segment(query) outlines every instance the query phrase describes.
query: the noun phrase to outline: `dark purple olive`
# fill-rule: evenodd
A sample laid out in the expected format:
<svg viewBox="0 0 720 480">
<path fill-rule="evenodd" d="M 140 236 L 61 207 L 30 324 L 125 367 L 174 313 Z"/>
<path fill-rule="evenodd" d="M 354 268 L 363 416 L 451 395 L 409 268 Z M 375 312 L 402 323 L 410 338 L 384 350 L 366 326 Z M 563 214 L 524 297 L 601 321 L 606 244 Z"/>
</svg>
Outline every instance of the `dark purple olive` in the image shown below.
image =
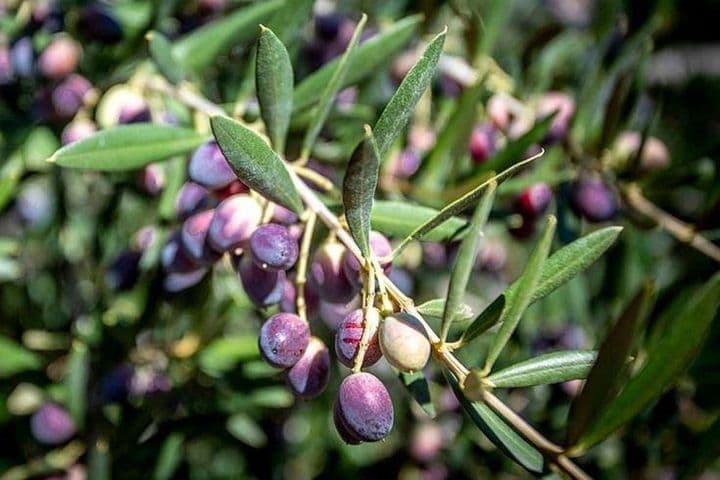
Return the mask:
<svg viewBox="0 0 720 480">
<path fill-rule="evenodd" d="M 193 215 L 184 221 L 181 231 L 181 235 L 182 245 L 185 251 L 192 260 L 202 265 L 208 265 L 213 263 L 219 259 L 221 254 L 211 248 L 207 241 L 208 231 L 214 215 L 214 210 L 210 209 Z"/>
<path fill-rule="evenodd" d="M 54 403 L 44 403 L 32 416 L 30 420 L 31 431 L 35 439 L 39 442 L 48 445 L 56 445 L 64 443 L 70 439 L 75 433 L 75 427 L 70 415 L 66 409 Z"/>
<path fill-rule="evenodd" d="M 272 218 L 273 222 L 283 225 L 291 225 L 297 223 L 299 219 L 295 213 L 288 209 L 284 207 L 279 205 L 275 205 L 273 210 L 273 214 Z"/>
<path fill-rule="evenodd" d="M 310 342 L 310 332 L 308 324 L 295 314 L 287 313 L 278 313 L 266 320 L 261 328 L 258 342 L 261 355 L 271 365 L 280 368 L 289 368 L 296 364 L 305 352 Z"/>
<path fill-rule="evenodd" d="M 142 97 L 137 96 L 128 98 L 129 102 L 122 105 L 119 110 L 118 117 L 118 123 L 123 124 L 144 123 L 152 121 L 152 115 L 149 106 Z"/>
<path fill-rule="evenodd" d="M 159 164 L 156 163 L 147 165 L 138 172 L 138 184 L 141 190 L 152 196 L 156 196 L 161 193 L 165 186 L 166 179 L 163 167 Z"/>
<path fill-rule="evenodd" d="M 373 308 L 368 311 L 368 315 L 366 319 L 362 308 L 355 310 L 346 316 L 338 327 L 335 337 L 335 350 L 339 361 L 349 368 L 353 367 L 365 326 L 370 329 L 368 340 L 368 346 L 363 361 L 363 367 L 368 367 L 374 365 L 382 356 L 378 341 L 378 328 L 380 320 L 380 315 L 377 309 Z"/>
<path fill-rule="evenodd" d="M 496 133 L 493 127 L 489 125 L 482 125 L 474 127 L 469 144 L 469 149 L 471 157 L 476 164 L 481 164 L 485 162 L 495 153 L 496 147 Z"/>
<path fill-rule="evenodd" d="M 572 193 L 571 204 L 574 211 L 579 215 L 591 222 L 602 222 L 610 220 L 616 215 L 618 208 L 617 200 L 614 193 L 601 179 L 593 178 L 586 178 L 576 182 L 572 189 Z"/>
<path fill-rule="evenodd" d="M 245 292 L 252 302 L 259 307 L 265 307 L 279 303 L 282 298 L 283 292 L 283 287 L 286 280 L 285 271 L 272 272 L 263 270 L 257 267 L 249 255 L 242 255 L 239 260 L 237 267 L 238 273 Z"/>
<path fill-rule="evenodd" d="M 15 42 L 10 50 L 10 59 L 14 75 L 20 77 L 29 77 L 33 74 L 34 68 L 34 50 L 31 37 L 30 36 L 26 36 L 19 39 Z"/>
<path fill-rule="evenodd" d="M 311 399 L 320 395 L 326 388 L 329 380 L 330 364 L 330 357 L 328 349 L 322 341 L 316 337 L 312 337 L 304 353 L 300 358 L 287 372 L 287 378 L 289 386 L 295 395 L 303 399 Z"/>
<path fill-rule="evenodd" d="M 338 36 L 343 20 L 342 16 L 336 13 L 325 14 L 316 16 L 314 22 L 316 36 L 326 41 L 332 41 Z"/>
<path fill-rule="evenodd" d="M 182 186 L 178 192 L 176 199 L 175 207 L 178 219 L 184 220 L 193 214 L 214 206 L 213 201 L 209 195 L 209 191 L 204 187 L 194 182 L 188 181 Z"/>
<path fill-rule="evenodd" d="M 102 378 L 99 385 L 99 398 L 102 403 L 108 403 L 119 402 L 125 400 L 129 393 L 135 371 L 132 365 L 128 364 L 122 364 L 111 371 Z"/>
<path fill-rule="evenodd" d="M 66 119 L 72 117 L 80 110 L 84 103 L 85 96 L 91 91 L 92 86 L 86 78 L 77 74 L 72 74 L 63 80 L 52 90 L 51 99 L 53 109 L 58 118 Z"/>
<path fill-rule="evenodd" d="M 12 63 L 11 54 L 9 49 L 5 44 L 0 44 L 0 85 L 4 85 L 12 83 L 14 78 L 14 69 Z"/>
<path fill-rule="evenodd" d="M 369 373 L 361 372 L 352 374 L 345 378 L 339 388 L 336 402 L 335 419 L 336 428 L 347 443 L 374 442 L 383 439 L 390 433 L 394 420 L 394 412 L 392 402 L 388 391 L 378 378 Z"/>
<path fill-rule="evenodd" d="M 249 248 L 251 254 L 257 266 L 265 270 L 273 271 L 286 270 L 291 269 L 297 260 L 299 252 L 299 248 L 297 240 L 293 237 L 287 227 L 280 225 L 271 223 L 262 225 L 255 230 L 250 237 Z"/>
<path fill-rule="evenodd" d="M 168 238 L 161 251 L 160 258 L 161 264 L 166 272 L 173 273 L 188 273 L 196 271 L 200 266 L 189 257 L 182 245 L 181 235 L 180 231 L 174 231 Z"/>
<path fill-rule="evenodd" d="M 102 4 L 95 3 L 84 7 L 81 11 L 78 23 L 78 29 L 83 36 L 90 40 L 106 44 L 114 44 L 122 41 L 124 35 L 122 26 L 111 10 Z"/>
<path fill-rule="evenodd" d="M 140 252 L 129 250 L 124 250 L 117 255 L 110 264 L 105 274 L 105 283 L 110 289 L 117 290 L 127 290 L 133 287 L 139 278 L 140 272 L 139 263 L 142 256 Z"/>
<path fill-rule="evenodd" d="M 403 268 L 396 268 L 394 267 L 388 275 L 389 280 L 399 288 L 401 292 L 408 296 L 412 296 L 414 292 L 415 286 L 415 280 L 412 276 L 409 271 Z"/>
<path fill-rule="evenodd" d="M 167 292 L 174 293 L 190 288 L 200 283 L 209 270 L 204 267 L 196 267 L 195 269 L 185 272 L 170 272 L 163 278 L 163 287 Z"/>
<path fill-rule="evenodd" d="M 208 242 L 218 252 L 230 252 L 242 247 L 248 242 L 259 224 L 262 216 L 262 210 L 259 204 L 251 197 L 245 194 L 238 194 L 224 200 L 216 207 L 214 216 L 209 227 Z"/>
<path fill-rule="evenodd" d="M 319 316 L 331 331 L 336 331 L 341 323 L 347 315 L 359 307 L 360 303 L 359 296 L 357 296 L 347 303 L 332 303 L 322 300 L 319 301 Z"/>
<path fill-rule="evenodd" d="M 217 144 L 214 140 L 210 140 L 198 148 L 192 155 L 189 166 L 189 176 L 195 182 L 212 190 L 220 189 L 227 186 L 237 179 L 228 162 Z"/>
<path fill-rule="evenodd" d="M 525 189 L 515 200 L 514 207 L 515 211 L 527 219 L 536 219 L 546 211 L 552 200 L 553 194 L 551 188 L 545 183 L 537 183 Z"/>
<path fill-rule="evenodd" d="M 313 256 L 308 273 L 309 280 L 313 285 L 321 299 L 331 303 L 347 303 L 358 293 L 358 287 L 350 283 L 343 271 L 343 255 L 345 251 L 345 247 L 338 243 L 326 243 L 316 250 Z"/>
<path fill-rule="evenodd" d="M 392 247 L 388 239 L 380 233 L 375 231 L 371 231 L 369 237 L 370 249 L 378 260 L 385 273 L 389 272 L 392 265 L 391 260 L 382 260 L 392 254 Z M 360 272 L 360 261 L 350 252 L 346 250 L 343 257 L 343 271 L 348 280 L 357 288 L 361 285 Z"/>
</svg>

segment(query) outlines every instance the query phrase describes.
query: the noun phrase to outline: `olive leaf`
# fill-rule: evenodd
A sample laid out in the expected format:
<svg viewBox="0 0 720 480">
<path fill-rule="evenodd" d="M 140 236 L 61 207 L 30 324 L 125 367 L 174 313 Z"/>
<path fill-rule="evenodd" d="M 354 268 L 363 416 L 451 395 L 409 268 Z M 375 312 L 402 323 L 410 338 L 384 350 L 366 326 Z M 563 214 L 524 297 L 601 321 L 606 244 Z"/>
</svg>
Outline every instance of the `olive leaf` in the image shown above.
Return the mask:
<svg viewBox="0 0 720 480">
<path fill-rule="evenodd" d="M 423 410 L 432 418 L 436 418 L 436 411 L 431 398 L 429 386 L 422 370 L 410 373 L 402 372 L 398 373 L 402 383 L 416 402 L 420 405 Z"/>
<path fill-rule="evenodd" d="M 483 369 L 484 374 L 489 372 L 517 326 L 523 313 L 530 304 L 541 274 L 543 265 L 551 247 L 557 221 L 554 216 L 549 216 L 539 240 L 517 284 L 517 291 L 512 297 L 506 296 L 506 304 L 500 319 L 502 323 L 490 346 Z"/>
<path fill-rule="evenodd" d="M 328 82 L 324 87 L 318 103 L 315 108 L 313 118 L 307 129 L 303 142 L 301 153 L 301 158 L 305 159 L 309 158 L 310 152 L 325 122 L 334 102 L 336 96 L 342 85 L 355 54 L 356 47 L 368 17 L 364 13 L 354 31 L 350 41 L 344 53 L 335 67 L 331 76 Z"/>
<path fill-rule="evenodd" d="M 475 261 L 481 239 L 482 232 L 488 219 L 494 200 L 496 188 L 496 183 L 492 180 L 476 208 L 466 235 L 462 241 L 451 273 L 445 309 L 443 313 L 440 337 L 442 341 L 446 340 L 453 321 L 455 312 L 462 301 Z"/>
<path fill-rule="evenodd" d="M 409 42 L 421 21 L 422 17 L 418 15 L 413 15 L 400 20 L 391 27 L 370 39 L 358 47 L 347 68 L 347 73 L 341 85 L 341 89 L 377 72 L 381 65 L 386 63 Z M 305 109 L 318 101 L 333 75 L 340 60 L 335 60 L 328 63 L 312 74 L 307 77 L 295 88 L 293 106 L 295 112 Z"/>
<path fill-rule="evenodd" d="M 343 183 L 343 204 L 349 230 L 359 247 L 363 255 L 368 258 L 371 254 L 369 240 L 372 207 L 378 178 L 379 160 L 377 148 L 372 131 L 369 126 L 365 126 L 365 137 L 355 150 L 348 164 Z"/>
<path fill-rule="evenodd" d="M 166 125 L 137 123 L 137 124 L 121 125 L 101 131 L 89 137 L 67 145 L 56 151 L 48 160 L 64 167 L 107 171 L 128 170 L 136 169 L 153 162 L 161 161 L 177 155 L 189 152 L 207 140 L 207 136 L 190 129 Z"/>
<path fill-rule="evenodd" d="M 183 446 L 185 439 L 184 435 L 178 432 L 174 432 L 167 436 L 159 452 L 152 478 L 155 480 L 168 480 L 173 478 L 176 470 L 182 461 L 184 456 Z"/>
<path fill-rule="evenodd" d="M 243 8 L 194 30 L 179 39 L 173 47 L 172 52 L 174 57 L 178 59 L 183 67 L 196 72 L 201 73 L 215 61 L 217 57 L 230 49 L 234 45 L 250 40 L 254 35 L 258 24 L 264 21 L 285 3 L 285 0 L 270 0 L 256 3 L 246 8 Z"/>
<path fill-rule="evenodd" d="M 631 419 L 673 384 L 679 375 L 683 373 L 690 364 L 703 344 L 720 304 L 720 273 L 712 277 L 694 297 L 690 298 L 680 315 L 672 320 L 665 335 L 648 351 L 645 363 L 637 374 L 629 380 L 620 393 L 611 403 L 604 408 L 602 413 L 585 433 L 577 440 L 577 449 L 582 451 L 605 438 Z"/>
<path fill-rule="evenodd" d="M 372 228 L 390 236 L 407 237 L 417 230 L 421 225 L 425 224 L 438 215 L 438 210 L 404 201 L 382 200 L 375 200 L 371 216 Z M 456 216 L 449 216 L 444 220 L 417 239 L 439 242 L 461 237 L 467 224 L 466 220 Z"/>
<path fill-rule="evenodd" d="M 5 336 L 0 336 L 0 357 L 2 360 L 0 363 L 0 378 L 5 378 L 27 370 L 37 370 L 41 365 L 41 359 L 33 353 Z"/>
<path fill-rule="evenodd" d="M 463 334 L 460 340 L 460 345 L 464 345 L 470 342 L 492 327 L 499 321 L 505 306 L 506 300 L 505 294 L 501 294 L 477 316 L 477 317 L 468 327 Z"/>
<path fill-rule="evenodd" d="M 564 382 L 570 380 L 586 378 L 596 358 L 597 352 L 589 350 L 570 350 L 542 354 L 528 360 L 517 363 L 498 371 L 487 377 L 487 381 L 495 387 L 502 388 L 513 388 Z"/>
<path fill-rule="evenodd" d="M 85 419 L 85 415 L 87 407 L 87 390 L 89 374 L 89 352 L 87 346 L 83 343 L 77 341 L 74 342 L 70 353 L 65 381 L 65 386 L 67 393 L 67 405 L 74 424 L 78 429 L 82 429 Z"/>
<path fill-rule="evenodd" d="M 432 40 L 425 50 L 422 56 L 407 74 L 375 124 L 374 130 L 379 153 L 382 160 L 390 147 L 407 124 L 419 99 L 430 84 L 443 48 L 447 28 Z"/>
<path fill-rule="evenodd" d="M 271 30 L 261 25 L 261 31 L 258 41 L 255 70 L 257 95 L 260 108 L 260 112 L 273 148 L 279 153 L 284 151 L 292 110 L 293 72 L 288 53 L 284 45 Z"/>
<path fill-rule="evenodd" d="M 183 80 L 185 76 L 184 72 L 178 61 L 174 56 L 171 45 L 167 38 L 162 34 L 155 31 L 151 31 L 145 36 L 148 41 L 149 51 L 152 58 L 161 74 L 172 84 L 177 84 Z"/>
<path fill-rule="evenodd" d="M 416 307 L 417 311 L 424 316 L 441 319 L 444 313 L 446 300 L 445 298 L 435 298 L 437 299 L 430 300 Z M 456 306 L 454 313 L 455 322 L 462 324 L 468 321 L 474 317 L 474 314 L 472 308 L 466 304 L 461 303 Z"/>
<path fill-rule="evenodd" d="M 221 116 L 213 116 L 210 121 L 212 130 L 220 148 L 238 177 L 247 185 L 265 197 L 299 214 L 303 212 L 303 205 L 285 165 L 283 161 L 267 144 L 259 135 L 230 118 Z"/>
<path fill-rule="evenodd" d="M 604 405 L 610 402 L 617 394 L 621 387 L 629 368 L 628 359 L 636 342 L 636 338 L 647 318 L 654 295 L 654 289 L 652 283 L 648 283 L 642 288 L 625 309 L 599 348 L 598 358 L 588 377 L 587 381 L 581 392 L 573 401 L 568 415 L 567 444 L 572 446 L 594 422 L 601 413 Z"/>
</svg>

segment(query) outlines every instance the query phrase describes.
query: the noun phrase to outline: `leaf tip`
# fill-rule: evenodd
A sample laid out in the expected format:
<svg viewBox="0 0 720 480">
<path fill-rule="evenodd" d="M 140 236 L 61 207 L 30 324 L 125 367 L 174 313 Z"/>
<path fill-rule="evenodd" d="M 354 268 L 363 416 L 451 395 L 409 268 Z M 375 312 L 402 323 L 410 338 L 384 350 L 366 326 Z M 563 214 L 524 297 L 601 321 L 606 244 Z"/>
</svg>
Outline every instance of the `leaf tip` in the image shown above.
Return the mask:
<svg viewBox="0 0 720 480">
<path fill-rule="evenodd" d="M 367 124 L 363 124 L 365 125 L 363 126 L 365 138 L 367 139 L 371 138 L 373 134 L 371 126 Z"/>
<path fill-rule="evenodd" d="M 151 42 L 154 36 L 155 31 L 150 31 L 146 33 L 145 37 L 144 37 L 146 41 Z"/>
<path fill-rule="evenodd" d="M 56 152 L 45 160 L 48 163 L 56 163 L 57 161 L 57 152 Z"/>
</svg>

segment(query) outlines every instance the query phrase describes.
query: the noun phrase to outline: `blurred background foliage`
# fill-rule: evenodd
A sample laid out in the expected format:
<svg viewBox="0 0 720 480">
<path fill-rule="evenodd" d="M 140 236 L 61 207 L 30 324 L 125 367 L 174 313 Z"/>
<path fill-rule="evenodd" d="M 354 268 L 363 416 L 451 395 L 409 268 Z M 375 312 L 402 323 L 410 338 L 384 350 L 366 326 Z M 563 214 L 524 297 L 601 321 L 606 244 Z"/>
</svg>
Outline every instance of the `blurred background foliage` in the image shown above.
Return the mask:
<svg viewBox="0 0 720 480">
<path fill-rule="evenodd" d="M 312 402 L 296 401 L 257 352 L 256 333 L 262 315 L 249 303 L 231 267 L 217 267 L 198 285 L 177 294 L 165 292 L 157 264 L 161 242 L 175 222 L 174 198 L 185 177 L 185 157 L 162 163 L 163 190 L 155 195 L 133 174 L 64 170 L 44 161 L 61 145 L 61 133 L 74 115 L 60 115 L 47 103 L 59 82 L 37 73 L 38 56 L 61 31 L 79 40 L 83 51 L 78 70 L 100 95 L 147 66 L 146 32 L 155 29 L 173 39 L 260 1 L 121 1 L 98 4 L 113 15 L 85 22 L 86 1 L 0 1 L 0 45 L 14 48 L 25 41 L 11 77 L 0 84 L 0 425 L 4 446 L 0 455 L 0 478 L 292 478 L 516 478 L 528 475 L 502 455 L 463 415 L 439 372 L 429 371 L 438 417 L 432 421 L 411 400 L 384 362 L 374 369 L 392 391 L 397 425 L 387 442 L 344 446 L 331 425 L 332 403 L 342 367 L 334 364 L 329 391 Z M 506 260 L 498 271 L 477 270 L 467 294 L 469 305 L 480 310 L 521 271 L 533 243 L 510 235 L 512 199 L 530 182 L 544 181 L 554 187 L 560 241 L 566 243 L 596 228 L 570 213 L 568 187 L 580 169 L 611 171 L 601 159 L 621 130 L 647 132 L 667 144 L 670 166 L 638 179 L 647 198 L 672 215 L 697 227 L 711 242 L 720 238 L 720 45 L 717 31 L 720 3 L 712 0 L 598 1 L 586 0 L 322 1 L 297 3 L 308 15 L 290 15 L 273 25 L 288 26 L 284 36 L 294 59 L 296 84 L 340 51 L 324 39 L 316 18 L 332 11 L 355 21 L 366 11 L 372 32 L 383 31 L 402 17 L 421 12 L 423 18 L 406 51 L 447 24 L 446 58 L 462 58 L 488 76 L 479 97 L 483 104 L 494 91 L 507 91 L 525 103 L 547 91 L 564 91 L 577 102 L 568 140 L 552 145 L 531 173 L 504 183 L 488 234 L 504 248 Z M 651 342 L 682 303 L 717 270 L 718 264 L 626 207 L 615 222 L 626 227 L 613 249 L 588 271 L 530 308 L 501 363 L 558 348 L 593 348 L 646 278 L 654 279 L 659 294 L 645 335 Z M 720 322 L 715 321 L 710 337 L 686 377 L 619 434 L 588 452 L 579 463 L 596 478 L 675 478 L 703 473 L 708 479 L 720 476 L 720 352 Z M 394 90 L 393 67 L 385 63 L 362 77 L 346 106 L 339 102 L 314 154 L 328 168 L 344 159 L 357 141 L 363 124 L 374 120 Z M 231 48 L 191 77 L 206 96 L 251 120 L 257 115 L 251 66 L 255 26 L 242 33 Z M 569 400 L 578 386 L 565 384 L 510 390 L 507 402 L 550 438 L 561 441 Z M 419 303 L 445 294 L 453 248 L 430 245 L 410 247 L 397 268 Z M 412 198 L 433 207 L 448 201 L 468 177 L 467 154 L 462 151 L 451 174 L 429 164 L 427 157 L 408 188 L 385 188 L 386 198 Z M 67 407 L 79 433 L 59 447 L 45 447 L 32 437 L 29 416 L 48 398 Z M 471 94 L 446 72 L 436 77 L 431 104 L 419 107 L 438 130 Z M 151 224 L 158 239 L 142 253 L 137 282 L 124 291 L 107 278 L 117 256 L 134 243 L 135 233 Z M 192 124 L 192 113 L 169 101 L 162 110 L 179 124 Z M 478 366 L 484 347 L 463 350 L 465 363 Z M 467 124 L 482 123 L 485 111 L 471 107 Z M 331 331 L 319 321 L 314 330 L 332 345 Z M 308 121 L 299 113 L 293 118 L 293 132 Z M 611 174 L 620 183 L 627 173 Z M 104 127 L 98 107 L 95 121 Z"/>
</svg>

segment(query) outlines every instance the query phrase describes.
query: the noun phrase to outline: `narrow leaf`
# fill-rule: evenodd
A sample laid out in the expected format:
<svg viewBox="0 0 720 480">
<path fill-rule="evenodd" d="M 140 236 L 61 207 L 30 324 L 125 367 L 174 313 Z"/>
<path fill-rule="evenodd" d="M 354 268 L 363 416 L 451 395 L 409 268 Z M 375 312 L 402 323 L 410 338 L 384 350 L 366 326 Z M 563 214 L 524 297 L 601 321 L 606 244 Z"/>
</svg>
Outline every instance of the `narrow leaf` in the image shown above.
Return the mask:
<svg viewBox="0 0 720 480">
<path fill-rule="evenodd" d="M 212 376 L 219 376 L 226 372 L 235 368 L 237 364 L 251 360 L 258 359 L 260 355 L 257 344 L 257 338 L 251 335 L 245 335 L 241 336 L 232 336 L 219 338 L 211 343 L 200 352 L 198 364 L 203 371 Z"/>
<path fill-rule="evenodd" d="M 260 448 L 266 445 L 268 440 L 266 435 L 260 426 L 250 417 L 244 413 L 237 413 L 228 418 L 227 423 L 227 428 L 230 434 L 242 442 L 254 448 Z"/>
<path fill-rule="evenodd" d="M 449 219 L 460 213 L 476 202 L 490 184 L 495 183 L 499 184 L 513 172 L 543 155 L 544 151 L 541 152 L 527 159 L 520 162 L 477 186 L 470 191 L 441 209 L 437 214 L 429 219 L 410 233 L 396 248 L 392 255 L 397 255 L 411 241 L 420 239 L 425 237 L 436 228 L 442 225 Z"/>
<path fill-rule="evenodd" d="M 605 408 L 601 416 L 594 422 L 592 428 L 578 440 L 578 446 L 582 451 L 605 438 L 635 416 L 652 401 L 672 385 L 679 375 L 683 373 L 695 357 L 705 339 L 720 304 L 720 274 L 716 274 L 688 303 L 682 313 L 672 321 L 665 336 L 648 352 L 645 365 L 626 385 L 617 398 Z"/>
<path fill-rule="evenodd" d="M 523 273 L 518 282 L 516 294 L 506 297 L 506 305 L 501 315 L 502 324 L 495 336 L 489 350 L 483 369 L 484 374 L 489 372 L 517 326 L 522 315 L 531 302 L 532 296 L 535 290 L 542 271 L 542 267 L 549 253 L 557 221 L 554 216 L 549 216 L 544 229 Z"/>
<path fill-rule="evenodd" d="M 438 298 L 436 299 L 430 300 L 416 307 L 417 311 L 424 316 L 441 319 L 444 313 L 446 300 L 443 298 Z M 474 315 L 472 308 L 468 305 L 461 302 L 456 308 L 454 314 L 455 323 L 465 323 L 472 319 Z"/>
<path fill-rule="evenodd" d="M 149 51 L 152 58 L 161 74 L 172 84 L 177 84 L 183 80 L 185 76 L 182 68 L 173 53 L 171 44 L 163 34 L 155 31 L 151 31 L 145 36 L 148 41 Z"/>
<path fill-rule="evenodd" d="M 484 403 L 472 402 L 465 397 L 457 380 L 451 373 L 444 371 L 446 377 L 460 403 L 472 420 L 488 438 L 495 445 L 504 453 L 530 472 L 539 473 L 545 470 L 544 460 L 542 454 L 520 436 Z"/>
<path fill-rule="evenodd" d="M 354 31 L 350 41 L 344 53 L 335 67 L 333 73 L 328 82 L 324 87 L 318 103 L 315 109 L 312 121 L 308 127 L 303 142 L 301 154 L 301 158 L 309 158 L 311 150 L 326 120 L 335 100 L 336 95 L 342 86 L 352 59 L 353 59 L 356 47 L 365 24 L 367 20 L 367 16 L 363 14 Z"/>
<path fill-rule="evenodd" d="M 85 139 L 66 145 L 54 153 L 48 160 L 64 167 L 109 171 L 137 169 L 147 164 L 168 159 L 173 156 L 187 153 L 207 140 L 206 136 L 189 129 L 165 125 L 139 124 L 120 125 L 97 133 Z"/>
<path fill-rule="evenodd" d="M 391 236 L 409 236 L 421 226 L 430 221 L 438 215 L 438 210 L 403 201 L 376 200 L 374 203 L 371 218 L 373 230 L 374 229 Z M 413 239 L 431 241 L 446 241 L 458 237 L 463 230 L 467 226 L 467 222 L 462 218 L 454 216 L 447 216 L 447 218 L 421 235 L 416 235 Z"/>
<path fill-rule="evenodd" d="M 506 302 L 504 293 L 495 299 L 468 327 L 463 334 L 460 340 L 461 345 L 464 345 L 470 342 L 492 327 L 499 321 Z"/>
<path fill-rule="evenodd" d="M 431 398 L 429 386 L 427 381 L 422 371 L 415 371 L 417 372 L 410 373 L 400 372 L 399 375 L 401 381 L 413 398 L 431 418 L 435 418 L 436 412 L 434 405 Z"/>
<path fill-rule="evenodd" d="M 357 147 L 351 158 L 346 171 L 343 183 L 343 200 L 344 210 L 350 232 L 357 243 L 364 257 L 371 256 L 369 238 L 372 206 L 378 179 L 379 161 L 377 147 L 370 127 L 366 126 L 365 138 Z"/>
<path fill-rule="evenodd" d="M 546 296 L 590 266 L 606 251 L 613 245 L 621 231 L 622 227 L 611 226 L 598 230 L 571 243 L 553 253 L 543 265 L 542 272 L 536 288 L 533 294 L 531 302 L 534 302 Z M 518 280 L 505 291 L 507 296 L 512 297 L 518 288 Z"/>
<path fill-rule="evenodd" d="M 482 233 L 492 208 L 496 189 L 496 182 L 491 182 L 477 206 L 473 215 L 470 226 L 466 235 L 462 241 L 451 273 L 446 304 L 442 319 L 441 333 L 440 337 L 442 341 L 446 340 L 454 318 L 454 313 L 462 301 L 475 261 Z"/>
<path fill-rule="evenodd" d="M 390 147 L 407 124 L 414 110 L 416 105 L 423 93 L 429 86 L 434 74 L 443 47 L 447 28 L 432 40 L 425 50 L 422 56 L 405 77 L 395 93 L 383 111 L 375 126 L 374 130 L 381 159 L 384 157 Z"/>
<path fill-rule="evenodd" d="M 503 388 L 511 388 L 558 383 L 576 379 L 585 379 L 596 358 L 596 351 L 580 350 L 571 350 L 569 351 L 562 351 L 539 355 L 526 361 L 518 363 L 496 372 L 486 379 L 496 387 Z"/>
<path fill-rule="evenodd" d="M 267 144 L 263 139 L 254 132 L 229 117 L 216 116 L 211 118 L 211 128 L 220 148 L 238 177 L 247 185 L 265 197 L 299 214 L 303 212 L 303 205 L 290 176 L 283 161 Z"/>
<path fill-rule="evenodd" d="M 255 34 L 257 26 L 284 4 L 284 0 L 269 0 L 256 3 L 203 26 L 180 38 L 173 47 L 173 54 L 181 63 L 182 67 L 201 73 L 215 62 L 218 56 L 226 52 L 234 45 L 250 40 Z"/>
<path fill-rule="evenodd" d="M 416 15 L 405 18 L 397 22 L 386 31 L 379 34 L 360 45 L 347 68 L 347 75 L 342 83 L 341 88 L 351 85 L 366 77 L 376 73 L 381 66 L 386 63 L 410 41 L 422 18 Z M 330 62 L 303 80 L 296 88 L 294 94 L 293 106 L 295 112 L 305 109 L 317 101 L 333 75 L 339 60 Z"/>
<path fill-rule="evenodd" d="M 183 434 L 175 432 L 169 435 L 163 444 L 160 450 L 152 478 L 155 480 L 169 480 L 173 477 L 177 468 L 182 461 L 184 456 L 183 446 L 184 440 Z"/>
<path fill-rule="evenodd" d="M 620 389 L 628 371 L 629 366 L 628 359 L 631 355 L 636 338 L 647 318 L 654 295 L 654 290 L 652 284 L 647 284 L 642 289 L 632 300 L 621 315 L 599 348 L 597 361 L 589 374 L 588 379 L 580 394 L 576 397 L 571 405 L 568 417 L 567 445 L 574 445 L 594 422 L 602 412 L 604 406 L 614 399 Z"/>
<path fill-rule="evenodd" d="M 74 423 L 78 429 L 82 429 L 84 423 L 87 404 L 87 389 L 89 373 L 89 352 L 87 346 L 80 342 L 74 342 L 70 354 L 67 375 L 65 379 L 65 386 L 67 390 L 68 408 Z"/>
<path fill-rule="evenodd" d="M 261 31 L 258 41 L 255 70 L 257 95 L 260 108 L 260 112 L 272 145 L 275 151 L 282 153 L 284 149 L 292 111 L 293 71 L 288 53 L 284 45 L 270 29 L 261 26 Z"/>
<path fill-rule="evenodd" d="M 30 351 L 26 349 L 12 340 L 4 336 L 0 336 L 0 372 L 0 378 L 5 378 L 24 371 L 38 369 L 41 365 L 40 358 Z"/>
</svg>

